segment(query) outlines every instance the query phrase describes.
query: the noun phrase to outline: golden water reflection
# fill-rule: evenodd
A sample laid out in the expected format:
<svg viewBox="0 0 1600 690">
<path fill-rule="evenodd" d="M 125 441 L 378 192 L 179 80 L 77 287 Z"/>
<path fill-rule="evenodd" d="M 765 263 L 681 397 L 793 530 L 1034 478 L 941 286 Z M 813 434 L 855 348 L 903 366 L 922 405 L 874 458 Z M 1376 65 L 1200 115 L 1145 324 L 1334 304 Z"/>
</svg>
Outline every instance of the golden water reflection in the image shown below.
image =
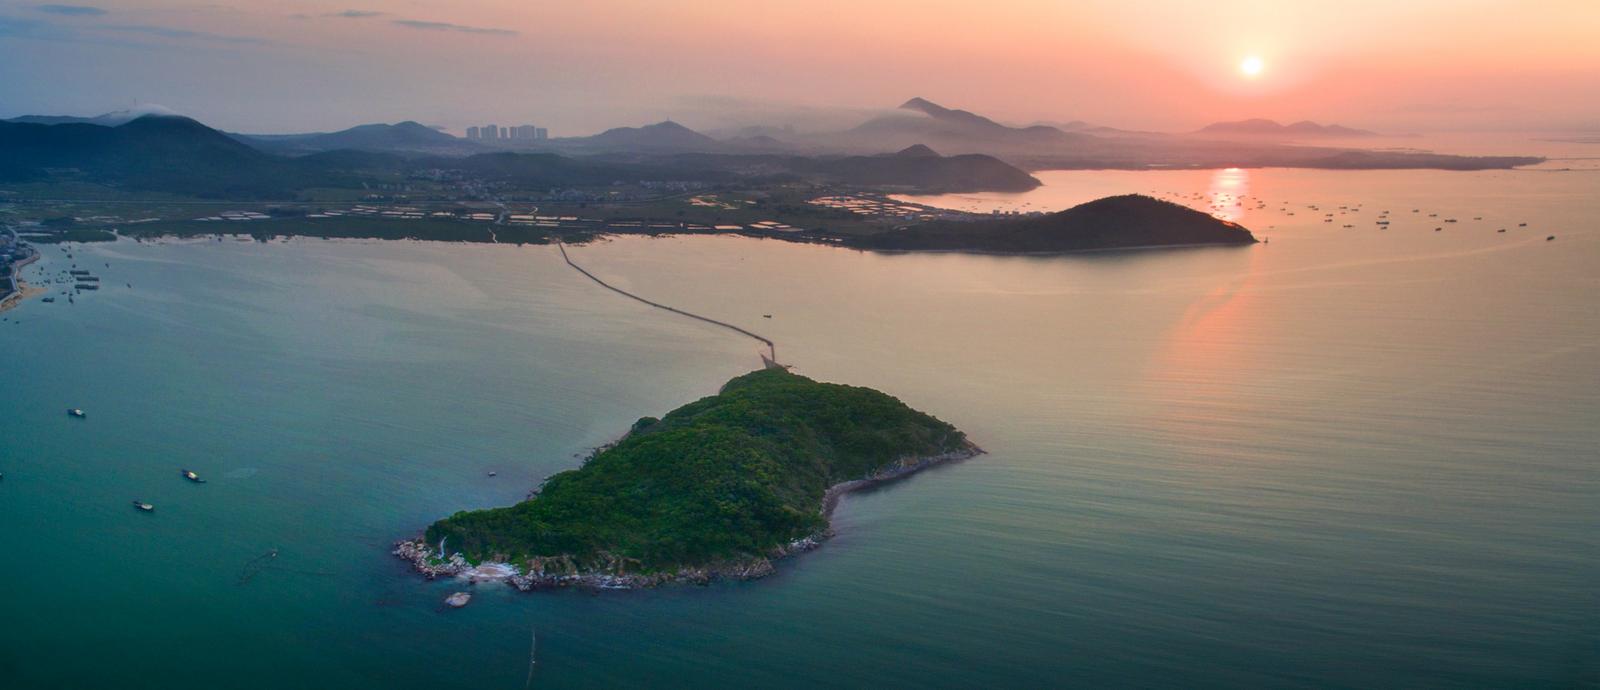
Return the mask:
<svg viewBox="0 0 1600 690">
<path fill-rule="evenodd" d="M 1232 222 L 1240 222 L 1245 215 L 1249 205 L 1249 172 L 1241 167 L 1215 170 L 1211 178 L 1206 200 L 1207 208 L 1215 218 Z"/>
</svg>

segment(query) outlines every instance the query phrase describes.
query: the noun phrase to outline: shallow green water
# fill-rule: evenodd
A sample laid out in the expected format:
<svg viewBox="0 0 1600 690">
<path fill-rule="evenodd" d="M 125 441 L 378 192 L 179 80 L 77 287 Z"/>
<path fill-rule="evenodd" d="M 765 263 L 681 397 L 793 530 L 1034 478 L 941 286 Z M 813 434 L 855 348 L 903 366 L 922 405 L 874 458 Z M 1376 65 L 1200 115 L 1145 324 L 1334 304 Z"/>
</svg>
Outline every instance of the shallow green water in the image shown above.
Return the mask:
<svg viewBox="0 0 1600 690">
<path fill-rule="evenodd" d="M 662 413 L 759 364 L 755 342 L 619 298 L 565 268 L 554 248 L 339 242 L 131 244 L 80 248 L 74 260 L 103 274 L 108 287 L 73 304 L 31 302 L 1 322 L 4 442 L 0 457 L 0 547 L 13 561 L 0 574 L 0 683 L 7 687 L 523 687 L 533 629 L 539 634 L 535 686 L 951 686 L 1132 683 L 1147 686 L 1579 685 L 1600 680 L 1600 467 L 1600 290 L 1600 200 L 1595 173 L 1268 172 L 1056 173 L 1024 203 L 1058 206 L 1117 191 L 1250 194 L 1272 202 L 1237 218 L 1272 241 L 1255 247 L 1050 258 L 882 255 L 737 238 L 621 239 L 573 250 L 574 258 L 611 283 L 767 334 L 802 374 L 883 389 L 964 429 L 991 454 L 843 500 L 836 539 L 758 582 L 640 592 L 520 594 L 488 585 L 465 610 L 439 610 L 455 583 L 421 583 L 386 553 L 389 543 L 456 509 L 509 503 L 642 415 Z M 1287 204 L 1360 204 L 1365 223 L 1348 230 Z M 1410 208 L 1464 218 L 1438 234 Z M 32 274 L 52 275 L 71 263 L 53 248 Z M 281 554 L 243 583 L 248 561 L 276 547 Z M 211 479 L 201 487 L 180 480 L 181 466 Z M 1393 211 L 1388 231 L 1371 224 L 1381 208 Z M 153 515 L 133 511 L 135 497 L 157 504 Z"/>
</svg>

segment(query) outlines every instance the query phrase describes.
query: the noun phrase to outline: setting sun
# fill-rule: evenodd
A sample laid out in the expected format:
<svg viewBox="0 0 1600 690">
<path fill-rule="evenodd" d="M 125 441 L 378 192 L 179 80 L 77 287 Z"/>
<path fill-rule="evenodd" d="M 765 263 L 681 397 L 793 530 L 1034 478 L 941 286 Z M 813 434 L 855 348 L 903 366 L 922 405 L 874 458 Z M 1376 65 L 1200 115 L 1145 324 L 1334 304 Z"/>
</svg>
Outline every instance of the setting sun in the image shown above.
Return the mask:
<svg viewBox="0 0 1600 690">
<path fill-rule="evenodd" d="M 1254 77 L 1260 74 L 1264 68 L 1264 63 L 1261 58 L 1255 56 L 1251 56 L 1244 59 L 1240 64 L 1239 69 L 1246 77 Z"/>
</svg>

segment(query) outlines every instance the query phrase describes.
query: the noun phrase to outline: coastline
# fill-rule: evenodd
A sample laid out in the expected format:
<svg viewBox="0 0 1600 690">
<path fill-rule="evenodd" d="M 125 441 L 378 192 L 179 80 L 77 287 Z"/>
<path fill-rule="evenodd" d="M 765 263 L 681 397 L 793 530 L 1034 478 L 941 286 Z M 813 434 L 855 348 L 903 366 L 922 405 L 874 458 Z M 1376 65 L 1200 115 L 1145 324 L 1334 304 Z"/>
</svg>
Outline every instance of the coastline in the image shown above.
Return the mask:
<svg viewBox="0 0 1600 690">
<path fill-rule="evenodd" d="M 29 285 L 24 281 L 17 281 L 18 289 L 0 301 L 0 313 L 4 313 L 20 306 L 25 300 L 48 292 L 47 288 Z"/>
<path fill-rule="evenodd" d="M 20 277 L 19 273 L 21 269 L 39 259 L 40 253 L 35 249 L 27 258 L 14 262 L 11 266 L 11 281 L 14 288 L 0 299 L 0 313 L 8 311 L 18 306 L 28 298 L 48 292 L 48 288 L 40 286 L 32 286 Z"/>
<path fill-rule="evenodd" d="M 1010 257 L 1057 257 L 1101 253 L 1145 251 L 1169 249 L 1186 249 L 1232 247 L 1246 247 L 1262 243 L 1259 239 L 1246 242 L 1207 242 L 1172 244 L 1155 244 L 1079 249 L 1043 251 L 1012 251 L 969 249 L 899 249 L 867 247 L 844 244 L 838 246 L 859 251 L 886 254 L 957 254 Z"/>
<path fill-rule="evenodd" d="M 550 236 L 521 244 L 546 246 L 567 244 L 581 246 L 600 240 L 616 237 L 738 237 L 762 240 L 773 240 L 794 244 L 813 245 L 888 255 L 911 254 L 961 254 L 979 256 L 1024 257 L 1054 257 L 1149 250 L 1243 247 L 1259 244 L 1261 240 L 1233 242 L 1200 242 L 1169 244 L 1152 244 L 1038 251 L 1014 251 L 967 248 L 894 248 L 863 245 L 871 236 L 817 234 L 810 232 L 791 233 L 744 231 L 711 232 L 681 229 L 641 231 L 625 228 L 604 228 L 583 237 Z M 443 244 L 466 244 L 491 245 L 495 242 L 419 237 L 339 236 L 295 233 L 276 234 L 265 240 L 245 233 L 217 233 L 237 241 L 273 242 L 299 239 L 359 243 L 386 242 L 427 242 Z M 167 233 L 132 238 L 135 242 L 158 243 L 209 243 L 213 236 L 204 236 Z M 84 242 L 113 242 L 131 238 L 122 236 L 103 240 L 88 240 Z"/>
<path fill-rule="evenodd" d="M 398 541 L 390 553 L 409 564 L 428 581 L 444 576 L 465 579 L 469 582 L 502 581 L 520 591 L 577 587 L 589 589 L 644 589 L 672 583 L 707 584 L 715 580 L 754 580 L 776 573 L 774 561 L 816 549 L 835 534 L 830 524 L 819 531 L 777 547 L 761 556 L 651 573 L 628 573 L 629 559 L 602 553 L 605 566 L 598 568 L 581 568 L 570 556 L 534 557 L 527 572 L 510 563 L 488 562 L 472 565 L 458 552 L 445 558 L 421 537 Z M 820 510 L 825 521 L 829 523 L 841 497 L 852 492 L 888 484 L 934 466 L 970 459 L 987 452 L 970 441 L 965 441 L 960 449 L 937 455 L 901 458 L 867 477 L 840 482 L 829 487 L 824 493 Z"/>
</svg>

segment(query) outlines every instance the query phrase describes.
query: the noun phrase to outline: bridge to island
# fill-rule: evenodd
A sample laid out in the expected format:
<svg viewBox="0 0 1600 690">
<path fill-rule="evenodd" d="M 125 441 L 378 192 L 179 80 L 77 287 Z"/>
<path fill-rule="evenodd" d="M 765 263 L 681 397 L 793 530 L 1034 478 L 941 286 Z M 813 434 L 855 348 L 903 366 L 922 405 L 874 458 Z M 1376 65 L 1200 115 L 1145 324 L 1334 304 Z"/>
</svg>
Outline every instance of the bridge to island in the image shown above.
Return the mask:
<svg viewBox="0 0 1600 690">
<path fill-rule="evenodd" d="M 762 355 L 763 363 L 769 368 L 782 366 L 776 359 L 775 344 L 771 339 L 730 323 L 697 314 L 653 301 L 614 286 L 597 277 L 573 261 L 565 250 L 564 243 L 557 242 L 557 245 L 565 261 L 569 266 L 603 287 L 647 305 L 728 329 L 763 343 L 768 347 L 768 352 Z"/>
</svg>

